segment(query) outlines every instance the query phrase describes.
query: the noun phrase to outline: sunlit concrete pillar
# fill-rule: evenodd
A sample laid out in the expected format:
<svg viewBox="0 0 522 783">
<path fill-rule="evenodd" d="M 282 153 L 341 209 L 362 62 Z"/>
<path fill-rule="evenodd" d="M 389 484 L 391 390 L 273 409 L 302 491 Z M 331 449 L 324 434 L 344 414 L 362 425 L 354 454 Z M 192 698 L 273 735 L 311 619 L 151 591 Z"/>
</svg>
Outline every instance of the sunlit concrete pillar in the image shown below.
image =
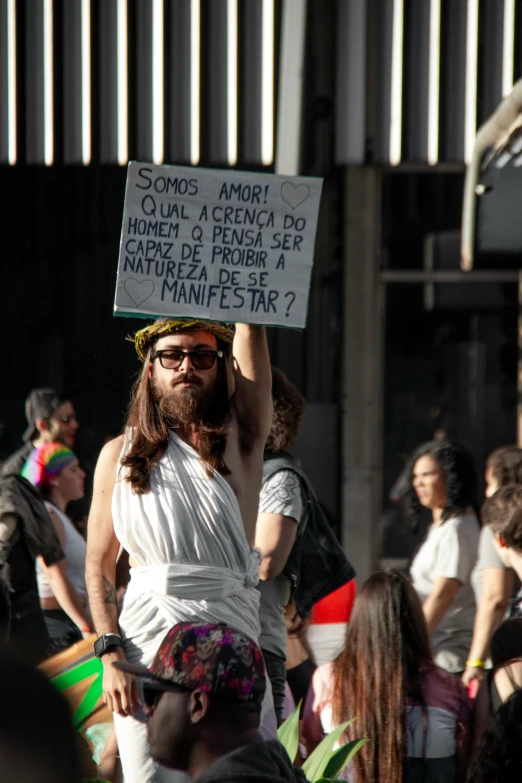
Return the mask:
<svg viewBox="0 0 522 783">
<path fill-rule="evenodd" d="M 378 554 L 378 524 L 381 508 L 381 440 L 382 312 L 379 273 L 381 246 L 381 198 L 382 172 L 377 167 L 346 167 L 345 182 L 344 303 L 343 393 L 342 398 L 342 544 L 357 570 L 359 585 L 376 568 Z"/>
</svg>

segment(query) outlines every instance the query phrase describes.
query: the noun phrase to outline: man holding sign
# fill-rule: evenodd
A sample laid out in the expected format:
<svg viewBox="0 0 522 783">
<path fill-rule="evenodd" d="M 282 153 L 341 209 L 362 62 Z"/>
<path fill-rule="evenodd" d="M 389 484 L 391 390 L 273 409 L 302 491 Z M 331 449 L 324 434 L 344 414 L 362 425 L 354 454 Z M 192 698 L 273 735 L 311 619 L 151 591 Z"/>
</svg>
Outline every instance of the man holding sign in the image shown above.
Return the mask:
<svg viewBox="0 0 522 783">
<path fill-rule="evenodd" d="M 105 700 L 114 712 L 125 783 L 147 783 L 176 780 L 176 774 L 158 766 L 149 756 L 145 726 L 133 718 L 141 712 L 137 680 L 112 666 L 115 660 L 150 665 L 161 641 L 171 627 L 180 622 L 224 623 L 256 642 L 259 634 L 257 582 L 260 556 L 253 544 L 262 476 L 264 447 L 271 424 L 271 375 L 265 328 L 238 323 L 235 328 L 217 322 L 187 321 L 165 318 L 137 332 L 134 343 L 144 367 L 136 384 L 124 434 L 103 447 L 96 470 L 88 539 L 87 578 L 91 611 L 99 637 L 95 649 L 103 662 Z M 116 560 L 120 546 L 130 554 L 131 578 L 119 620 L 115 586 Z M 204 639 L 199 655 L 205 657 Z"/>
</svg>

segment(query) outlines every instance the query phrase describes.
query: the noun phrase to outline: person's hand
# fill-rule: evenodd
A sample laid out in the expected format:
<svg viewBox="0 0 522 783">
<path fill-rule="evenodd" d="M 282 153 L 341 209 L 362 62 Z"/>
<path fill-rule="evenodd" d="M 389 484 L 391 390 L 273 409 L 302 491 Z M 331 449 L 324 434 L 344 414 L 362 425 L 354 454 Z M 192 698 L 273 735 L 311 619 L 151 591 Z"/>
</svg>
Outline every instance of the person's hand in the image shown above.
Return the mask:
<svg viewBox="0 0 522 783">
<path fill-rule="evenodd" d="M 134 715 L 141 702 L 137 678 L 133 675 L 124 672 L 111 665 L 116 661 L 126 661 L 125 655 L 121 647 L 106 653 L 101 658 L 104 667 L 103 682 L 103 699 L 108 708 L 113 712 L 123 716 Z"/>
<path fill-rule="evenodd" d="M 81 632 L 84 640 L 93 638 L 94 634 L 95 633 L 91 630 L 82 630 Z"/>
<path fill-rule="evenodd" d="M 466 667 L 461 679 L 466 688 L 473 680 L 477 680 L 479 684 L 485 676 L 485 672 L 483 668 L 479 667 Z"/>
</svg>

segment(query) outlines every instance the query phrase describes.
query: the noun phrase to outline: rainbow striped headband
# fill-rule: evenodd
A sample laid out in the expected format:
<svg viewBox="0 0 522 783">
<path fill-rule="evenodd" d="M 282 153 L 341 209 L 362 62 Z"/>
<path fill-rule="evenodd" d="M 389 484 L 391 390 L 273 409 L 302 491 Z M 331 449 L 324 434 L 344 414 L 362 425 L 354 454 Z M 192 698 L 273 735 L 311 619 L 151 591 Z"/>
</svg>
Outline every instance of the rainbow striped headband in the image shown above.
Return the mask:
<svg viewBox="0 0 522 783">
<path fill-rule="evenodd" d="M 35 487 L 39 488 L 48 483 L 50 479 L 60 474 L 64 468 L 76 460 L 76 456 L 73 451 L 62 444 L 57 442 L 51 442 L 43 445 L 34 450 L 25 463 L 21 473 L 22 476 L 32 483 Z"/>
</svg>

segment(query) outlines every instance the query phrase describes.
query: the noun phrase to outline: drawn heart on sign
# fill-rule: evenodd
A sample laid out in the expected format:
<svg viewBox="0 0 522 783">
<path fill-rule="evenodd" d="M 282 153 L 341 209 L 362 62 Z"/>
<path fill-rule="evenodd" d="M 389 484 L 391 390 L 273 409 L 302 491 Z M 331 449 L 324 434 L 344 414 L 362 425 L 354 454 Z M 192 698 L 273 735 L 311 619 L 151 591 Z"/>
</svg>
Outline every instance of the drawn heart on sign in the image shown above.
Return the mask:
<svg viewBox="0 0 522 783">
<path fill-rule="evenodd" d="M 281 188 L 281 196 L 284 202 L 294 210 L 308 199 L 310 192 L 310 187 L 304 184 L 296 185 L 290 182 L 284 182 Z"/>
<path fill-rule="evenodd" d="M 154 289 L 154 283 L 149 280 L 139 281 L 132 278 L 127 278 L 124 283 L 124 288 L 127 294 L 136 307 L 139 307 L 152 296 Z"/>
</svg>

